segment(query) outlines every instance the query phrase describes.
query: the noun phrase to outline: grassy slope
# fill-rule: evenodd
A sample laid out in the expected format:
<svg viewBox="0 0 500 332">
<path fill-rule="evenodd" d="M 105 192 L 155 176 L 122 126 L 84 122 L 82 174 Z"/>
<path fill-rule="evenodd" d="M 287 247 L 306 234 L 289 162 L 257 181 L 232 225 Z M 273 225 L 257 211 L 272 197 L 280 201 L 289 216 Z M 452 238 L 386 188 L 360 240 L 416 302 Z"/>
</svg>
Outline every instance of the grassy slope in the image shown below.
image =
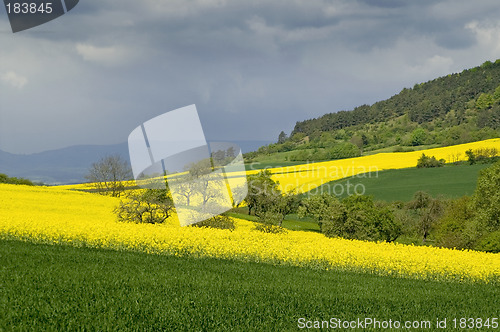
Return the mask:
<svg viewBox="0 0 500 332">
<path fill-rule="evenodd" d="M 61 330 L 87 329 L 94 330 L 166 329 L 171 330 L 250 330 L 273 331 L 296 330 L 298 318 L 304 317 L 310 320 L 327 320 L 333 317 L 350 320 L 367 317 L 383 320 L 429 320 L 434 323 L 437 318 L 450 320 L 456 317 L 496 317 L 500 292 L 498 285 L 448 283 L 400 279 L 363 274 L 315 270 L 211 259 L 195 259 L 59 246 L 37 245 L 15 241 L 0 241 L 0 279 L 2 283 L 0 302 L 0 329 Z"/>
<path fill-rule="evenodd" d="M 292 155 L 302 150 L 293 150 L 291 151 L 283 152 L 279 152 L 266 155 L 260 155 L 254 158 L 252 163 L 246 163 L 247 170 L 260 169 L 267 168 L 292 166 L 306 163 L 306 161 L 288 161 Z M 389 147 L 383 148 L 375 150 L 368 150 L 363 152 L 362 155 L 363 156 L 371 155 L 379 153 L 389 153 L 394 152 L 395 148 L 401 146 L 391 146 Z M 417 151 L 442 147 L 438 144 L 431 144 L 433 145 L 409 146 L 403 146 L 402 148 L 406 149 L 410 149 L 413 151 Z M 315 150 L 313 149 L 305 149 L 305 151 L 312 152 Z M 320 162 L 324 160 L 319 160 L 315 162 Z"/>
<path fill-rule="evenodd" d="M 366 155 L 371 155 L 379 153 L 387 153 L 394 152 L 395 148 L 400 148 L 405 149 L 409 151 L 419 151 L 423 150 L 437 148 L 442 146 L 438 144 L 429 144 L 431 145 L 410 146 L 401 146 L 399 145 L 382 148 L 381 149 L 364 151 L 363 156 Z"/>
<path fill-rule="evenodd" d="M 290 230 L 309 231 L 318 232 L 320 231 L 318 223 L 311 218 L 306 217 L 301 219 L 297 214 L 291 214 L 286 216 L 283 222 L 283 227 Z M 248 208 L 236 208 L 225 214 L 229 215 L 229 216 L 245 220 L 253 221 L 257 221 L 257 217 L 253 215 L 248 215 Z"/>
<path fill-rule="evenodd" d="M 255 170 L 259 170 L 267 168 L 285 167 L 289 166 L 293 166 L 300 165 L 306 163 L 303 161 L 294 161 L 294 162 L 269 159 L 270 160 L 256 161 L 244 164 L 247 171 Z"/>
<path fill-rule="evenodd" d="M 377 176 L 372 175 L 371 178 L 352 177 L 336 181 L 329 182 L 321 187 L 318 192 L 326 191 L 331 193 L 335 190 L 339 195 L 344 188 L 344 194 L 340 196 L 345 198 L 347 191 L 347 187 L 349 183 L 353 192 L 353 185 L 360 183 L 364 185 L 366 189 L 365 194 L 372 195 L 377 199 L 388 201 L 402 200 L 406 201 L 410 200 L 416 191 L 423 190 L 435 196 L 440 195 L 451 197 L 458 197 L 472 194 L 476 186 L 478 174 L 480 170 L 490 166 L 489 164 L 480 164 L 478 165 L 470 165 L 448 166 L 440 168 L 429 168 L 421 169 L 413 168 L 394 170 L 380 171 Z M 360 191 L 362 187 L 358 187 Z"/>
</svg>

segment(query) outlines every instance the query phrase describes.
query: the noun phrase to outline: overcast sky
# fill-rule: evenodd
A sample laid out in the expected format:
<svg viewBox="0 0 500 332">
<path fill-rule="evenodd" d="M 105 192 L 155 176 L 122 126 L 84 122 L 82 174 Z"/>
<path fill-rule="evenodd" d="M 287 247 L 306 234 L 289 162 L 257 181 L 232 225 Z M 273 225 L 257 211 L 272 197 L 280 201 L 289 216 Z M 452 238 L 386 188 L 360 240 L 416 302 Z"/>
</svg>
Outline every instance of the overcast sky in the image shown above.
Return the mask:
<svg viewBox="0 0 500 332">
<path fill-rule="evenodd" d="M 272 0 L 119 0 L 80 0 L 79 4 L 67 14 L 49 23 L 15 34 L 11 32 L 4 6 L 0 10 L 0 149 L 14 153 L 29 153 L 79 144 L 111 144 L 125 142 L 130 132 L 144 121 L 168 111 L 191 104 L 196 104 L 208 140 L 276 140 L 280 130 L 290 132 L 298 121 L 388 98 L 406 87 L 500 58 L 500 3 L 496 0 L 403 1 L 393 0 L 370 1 Z"/>
</svg>

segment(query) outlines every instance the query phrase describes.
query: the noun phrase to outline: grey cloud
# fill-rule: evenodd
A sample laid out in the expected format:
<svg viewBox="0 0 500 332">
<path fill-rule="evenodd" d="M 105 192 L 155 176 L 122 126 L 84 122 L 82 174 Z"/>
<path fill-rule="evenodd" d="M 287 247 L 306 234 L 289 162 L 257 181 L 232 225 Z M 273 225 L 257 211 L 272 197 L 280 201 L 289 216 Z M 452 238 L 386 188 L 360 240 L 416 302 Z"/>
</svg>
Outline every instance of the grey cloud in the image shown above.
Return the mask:
<svg viewBox="0 0 500 332">
<path fill-rule="evenodd" d="M 499 23 L 496 1 L 333 1 L 312 0 L 308 1 L 268 0 L 250 1 L 157 1 L 81 1 L 71 12 L 43 26 L 17 34 L 0 33 L 0 78 L 9 73 L 0 90 L 0 148 L 13 152 L 30 152 L 76 144 L 103 144 L 123 142 L 132 128 L 152 117 L 196 102 L 208 138 L 215 140 L 273 140 L 281 130 L 290 131 L 297 121 L 387 98 L 414 83 L 482 63 L 485 54 L 496 55 L 495 47 L 477 43 L 476 31 L 465 27 L 470 21 Z M 2 31 L 8 29 L 8 23 L 2 14 L 0 21 Z"/>
</svg>

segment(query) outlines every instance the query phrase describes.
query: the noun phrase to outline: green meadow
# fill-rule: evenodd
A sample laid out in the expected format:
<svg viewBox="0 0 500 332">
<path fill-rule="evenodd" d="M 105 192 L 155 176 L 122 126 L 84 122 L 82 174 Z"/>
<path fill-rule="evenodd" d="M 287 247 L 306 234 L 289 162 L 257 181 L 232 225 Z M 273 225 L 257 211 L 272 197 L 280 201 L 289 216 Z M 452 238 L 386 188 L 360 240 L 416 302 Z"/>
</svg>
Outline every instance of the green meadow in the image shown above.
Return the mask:
<svg viewBox="0 0 500 332">
<path fill-rule="evenodd" d="M 299 330 L 299 320 L 303 318 L 302 323 L 329 320 L 333 318 L 350 321 L 368 318 L 384 321 L 429 321 L 434 328 L 437 320 L 447 319 L 448 327 L 452 327 L 452 319 L 498 317 L 498 299 L 500 295 L 498 284 L 443 282 L 415 280 L 339 271 L 329 271 L 226 260 L 151 255 L 141 253 L 25 243 L 20 241 L 2 240 L 0 244 L 0 268 L 1 291 L 0 330 L 38 331 L 47 330 L 104 330 L 241 331 L 288 331 Z"/>
<path fill-rule="evenodd" d="M 455 198 L 467 195 L 472 195 L 476 187 L 479 171 L 492 165 L 489 164 L 481 164 L 469 165 L 464 164 L 460 165 L 446 165 L 445 167 L 429 168 L 411 168 L 392 170 L 388 170 L 364 174 L 327 183 L 309 193 L 322 192 L 327 192 L 343 198 L 347 196 L 349 187 L 351 193 L 356 189 L 360 194 L 362 189 L 365 195 L 372 195 L 376 200 L 393 201 L 410 201 L 416 191 L 425 191 L 433 196 L 442 196 L 451 198 Z"/>
</svg>

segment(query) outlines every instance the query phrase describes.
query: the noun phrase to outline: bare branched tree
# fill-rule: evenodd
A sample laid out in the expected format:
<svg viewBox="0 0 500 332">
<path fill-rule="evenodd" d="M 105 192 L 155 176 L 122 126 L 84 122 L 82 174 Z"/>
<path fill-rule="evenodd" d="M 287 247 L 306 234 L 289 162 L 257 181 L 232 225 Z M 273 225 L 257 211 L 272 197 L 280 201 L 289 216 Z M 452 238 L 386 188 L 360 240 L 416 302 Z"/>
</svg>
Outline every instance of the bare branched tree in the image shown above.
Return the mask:
<svg viewBox="0 0 500 332">
<path fill-rule="evenodd" d="M 132 173 L 129 164 L 118 155 L 103 157 L 99 162 L 93 163 L 88 173 L 85 177 L 92 185 L 98 193 L 105 195 L 109 194 L 114 197 L 119 197 L 123 192 L 125 188 L 123 182 L 132 178 Z"/>
</svg>

